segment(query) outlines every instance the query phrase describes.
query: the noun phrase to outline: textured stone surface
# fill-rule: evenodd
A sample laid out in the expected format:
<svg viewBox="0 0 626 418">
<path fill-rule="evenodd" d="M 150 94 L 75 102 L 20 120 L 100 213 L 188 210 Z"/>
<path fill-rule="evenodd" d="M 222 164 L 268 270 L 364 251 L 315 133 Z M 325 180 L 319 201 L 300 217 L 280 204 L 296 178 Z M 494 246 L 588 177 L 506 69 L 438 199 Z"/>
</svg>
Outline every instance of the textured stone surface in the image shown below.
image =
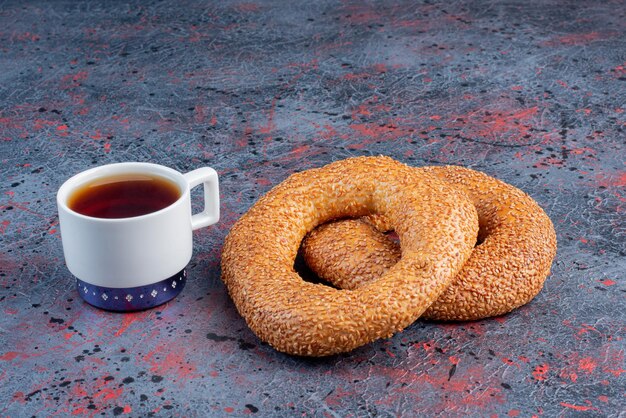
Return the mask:
<svg viewBox="0 0 626 418">
<path fill-rule="evenodd" d="M 626 2 L 461 2 L 321 2 L 118 2 L 0 1 L 0 413 L 4 416 L 94 415 L 165 416 L 247 415 L 280 416 L 414 416 L 420 414 L 527 416 L 616 416 L 625 410 L 624 307 L 626 256 L 625 86 Z M 537 199 L 554 221 L 560 249 L 544 289 L 531 304 L 498 319 L 456 324 L 418 321 L 399 335 L 329 359 L 309 360 L 282 355 L 257 340 L 236 312 L 219 278 L 220 249 L 229 227 L 257 198 L 291 173 L 350 156 L 385 154 L 412 165 L 452 163 L 476 168 L 519 187 Z M 74 289 L 74 280 L 64 266 L 55 205 L 56 188 L 70 175 L 98 164 L 132 160 L 157 162 L 184 171 L 210 164 L 221 174 L 223 221 L 195 234 L 195 249 L 188 285 L 177 299 L 157 309 L 129 315 L 106 313 L 84 305 Z"/>
</svg>

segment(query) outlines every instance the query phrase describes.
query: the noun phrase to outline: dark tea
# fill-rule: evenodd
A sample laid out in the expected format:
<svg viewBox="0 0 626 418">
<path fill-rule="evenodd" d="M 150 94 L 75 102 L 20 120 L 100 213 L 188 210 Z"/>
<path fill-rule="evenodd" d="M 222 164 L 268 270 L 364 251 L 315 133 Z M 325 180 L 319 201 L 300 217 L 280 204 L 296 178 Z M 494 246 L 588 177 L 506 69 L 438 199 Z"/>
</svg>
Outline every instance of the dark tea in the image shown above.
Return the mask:
<svg viewBox="0 0 626 418">
<path fill-rule="evenodd" d="M 98 178 L 79 187 L 69 196 L 67 204 L 71 210 L 87 216 L 99 218 L 126 218 L 144 215 L 164 209 L 180 198 L 181 192 L 177 184 L 161 176 L 142 173 L 130 173 Z"/>
</svg>

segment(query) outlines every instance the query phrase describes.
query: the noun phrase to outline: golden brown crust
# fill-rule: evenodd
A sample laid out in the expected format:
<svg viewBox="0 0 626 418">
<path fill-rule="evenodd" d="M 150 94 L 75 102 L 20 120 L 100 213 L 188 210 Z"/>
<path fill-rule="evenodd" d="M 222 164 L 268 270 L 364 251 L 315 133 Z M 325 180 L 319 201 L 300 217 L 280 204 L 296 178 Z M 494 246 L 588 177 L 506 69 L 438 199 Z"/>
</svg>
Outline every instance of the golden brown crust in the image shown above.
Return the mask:
<svg viewBox="0 0 626 418">
<path fill-rule="evenodd" d="M 222 278 L 238 310 L 256 334 L 280 351 L 297 355 L 322 356 L 348 351 L 377 339 L 388 337 L 412 323 L 445 290 L 470 254 L 478 232 L 477 214 L 473 204 L 465 195 L 430 173 L 416 170 L 386 157 L 360 157 L 341 161 L 293 175 L 266 194 L 233 226 L 225 241 L 222 256 Z M 305 282 L 293 269 L 294 261 L 303 237 L 317 226 L 332 219 L 363 216 L 369 213 L 380 213 L 387 217 L 403 243 L 401 260 L 374 282 L 365 284 L 356 290 L 339 290 L 324 285 Z"/>
<path fill-rule="evenodd" d="M 551 220 L 534 200 L 519 189 L 477 171 L 455 166 L 425 167 L 416 170 L 437 175 L 467 193 L 477 209 L 480 225 L 479 240 L 481 244 L 476 247 L 452 284 L 421 317 L 438 320 L 473 320 L 504 314 L 530 301 L 540 292 L 556 252 L 556 236 Z M 340 221 L 324 225 L 310 233 L 303 242 L 302 251 L 305 261 L 320 277 L 341 288 L 356 289 L 365 283 L 374 282 L 389 266 L 393 266 L 398 259 L 398 245 L 379 232 L 393 229 L 384 217 L 377 215 L 358 220 Z"/>
<path fill-rule="evenodd" d="M 321 225 L 309 233 L 303 242 L 301 251 L 309 268 L 326 281 L 341 289 L 355 289 L 381 276 L 386 271 L 398 262 L 401 256 L 400 246 L 379 231 L 375 226 L 361 218 L 333 222 Z M 324 256 L 316 256 L 323 249 Z M 377 220 L 383 217 L 376 216 Z"/>
</svg>

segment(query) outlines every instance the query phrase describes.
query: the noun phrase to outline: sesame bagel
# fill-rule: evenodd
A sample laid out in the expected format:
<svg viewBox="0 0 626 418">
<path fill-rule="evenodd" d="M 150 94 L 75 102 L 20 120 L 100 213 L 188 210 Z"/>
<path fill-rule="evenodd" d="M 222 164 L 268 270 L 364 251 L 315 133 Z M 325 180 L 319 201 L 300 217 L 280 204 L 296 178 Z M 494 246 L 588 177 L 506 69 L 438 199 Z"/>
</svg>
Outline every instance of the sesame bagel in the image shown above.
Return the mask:
<svg viewBox="0 0 626 418">
<path fill-rule="evenodd" d="M 418 168 L 414 171 L 435 175 L 467 194 L 477 209 L 480 227 L 477 243 L 470 257 L 450 286 L 423 314 L 422 318 L 437 320 L 474 320 L 503 314 L 529 302 L 539 293 L 549 272 L 556 250 L 556 236 L 552 223 L 547 215 L 535 201 L 521 190 L 480 172 L 456 166 Z M 338 221 L 321 226 L 309 234 L 303 242 L 302 253 L 308 266 L 323 279 L 342 289 L 355 289 L 373 284 L 400 259 L 400 246 L 380 231 L 394 230 L 393 226 L 382 215 L 355 220 Z"/>
<path fill-rule="evenodd" d="M 388 337 L 414 322 L 445 290 L 470 255 L 478 233 L 478 220 L 475 207 L 466 195 L 431 173 L 414 169 L 386 157 L 359 157 L 336 162 L 323 167 L 294 174 L 271 190 L 237 221 L 226 238 L 222 254 L 222 278 L 236 307 L 256 335 L 280 351 L 294 355 L 321 356 L 346 352 L 375 340 Z M 402 254 L 397 263 L 376 280 L 353 290 L 343 290 L 304 281 L 294 270 L 294 261 L 303 238 L 318 225 L 333 219 L 373 214 L 382 214 L 397 233 L 402 243 Z"/>
</svg>

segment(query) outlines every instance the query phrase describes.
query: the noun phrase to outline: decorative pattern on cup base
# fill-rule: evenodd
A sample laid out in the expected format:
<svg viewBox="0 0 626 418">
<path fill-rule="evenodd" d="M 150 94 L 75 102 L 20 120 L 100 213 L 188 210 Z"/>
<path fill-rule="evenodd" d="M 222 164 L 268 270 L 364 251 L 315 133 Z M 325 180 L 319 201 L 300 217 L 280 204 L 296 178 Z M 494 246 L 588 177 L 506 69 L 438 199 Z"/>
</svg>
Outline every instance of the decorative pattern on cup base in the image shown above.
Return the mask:
<svg viewBox="0 0 626 418">
<path fill-rule="evenodd" d="M 185 268 L 175 275 L 159 282 L 144 286 L 128 288 L 112 288 L 93 285 L 77 279 L 77 290 L 81 297 L 88 303 L 96 307 L 110 311 L 123 312 L 127 312 L 143 310 L 152 308 L 167 302 L 177 296 L 182 290 L 186 283 L 187 274 Z"/>
</svg>

